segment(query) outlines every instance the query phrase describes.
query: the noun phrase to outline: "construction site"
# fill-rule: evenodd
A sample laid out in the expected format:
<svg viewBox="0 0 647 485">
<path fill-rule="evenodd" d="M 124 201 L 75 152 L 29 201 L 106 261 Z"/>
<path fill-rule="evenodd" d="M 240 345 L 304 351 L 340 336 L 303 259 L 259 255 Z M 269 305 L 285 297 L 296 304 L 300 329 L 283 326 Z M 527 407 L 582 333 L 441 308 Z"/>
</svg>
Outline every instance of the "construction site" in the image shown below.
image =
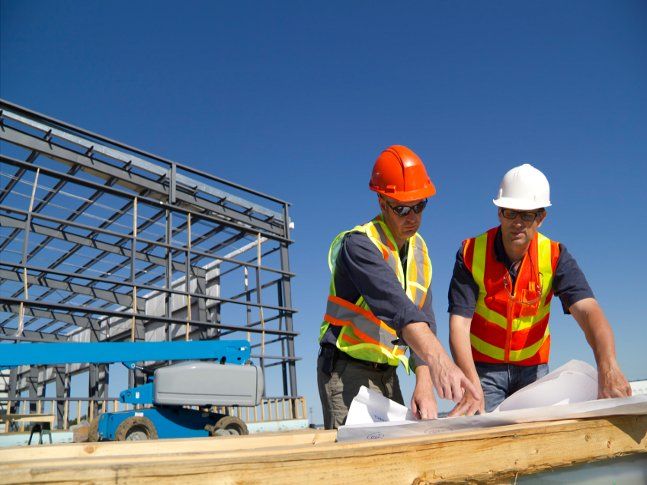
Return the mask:
<svg viewBox="0 0 647 485">
<path fill-rule="evenodd" d="M 2 129 L 1 251 L 2 313 L 1 338 L 33 352 L 33 364 L 3 370 L 3 404 L 10 413 L 53 415 L 53 428 L 65 430 L 82 417 L 91 421 L 98 413 L 119 410 L 119 403 L 110 392 L 111 361 L 120 364 L 119 357 L 102 362 L 72 362 L 36 365 L 45 355 L 32 343 L 78 343 L 207 341 L 242 338 L 250 343 L 251 359 L 267 379 L 258 407 L 245 409 L 247 422 L 306 420 L 304 401 L 297 392 L 291 294 L 289 206 L 286 202 L 184 167 L 2 101 L 0 109 Z M 78 375 L 87 385 L 87 398 L 70 399 L 70 388 Z M 146 377 L 138 367 L 127 369 L 128 387 L 144 384 Z M 133 357 L 153 371 L 160 362 L 148 362 L 136 353 Z"/>
<path fill-rule="evenodd" d="M 338 431 L 309 428 L 307 404 L 298 391 L 291 288 L 290 253 L 292 220 L 287 202 L 170 161 L 3 100 L 0 104 L 2 182 L 0 189 L 1 378 L 0 383 L 0 483 L 59 482 L 124 483 L 150 481 L 173 483 L 181 479 L 223 483 L 287 483 L 364 481 L 370 473 L 394 484 L 469 481 L 502 482 L 590 463 L 609 463 L 643 471 L 647 454 L 647 416 L 644 399 L 609 412 L 575 415 L 583 418 L 497 421 L 492 424 L 465 424 L 458 427 L 389 435 L 399 428 L 345 427 Z"/>
<path fill-rule="evenodd" d="M 419 485 L 437 483 L 502 484 L 647 485 L 647 359 L 644 318 L 640 305 L 647 265 L 639 250 L 647 237 L 645 183 L 647 179 L 647 7 L 641 0 L 352 2 L 84 1 L 0 0 L 0 484 L 358 484 Z"/>
</svg>

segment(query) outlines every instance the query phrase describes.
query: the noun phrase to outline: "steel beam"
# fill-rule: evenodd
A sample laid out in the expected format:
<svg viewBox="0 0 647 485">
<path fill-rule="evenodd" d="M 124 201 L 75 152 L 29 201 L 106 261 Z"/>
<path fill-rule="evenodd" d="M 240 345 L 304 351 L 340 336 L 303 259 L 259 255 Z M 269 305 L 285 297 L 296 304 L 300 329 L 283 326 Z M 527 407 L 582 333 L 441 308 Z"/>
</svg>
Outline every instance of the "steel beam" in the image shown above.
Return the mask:
<svg viewBox="0 0 647 485">
<path fill-rule="evenodd" d="M 193 210 L 185 205 L 180 206 L 149 197 L 143 197 L 141 191 L 138 196 L 141 202 L 149 205 L 155 207 L 168 209 L 172 211 L 185 214 L 190 213 L 197 219 L 202 219 L 218 225 L 223 225 L 232 229 L 248 233 L 254 235 L 259 232 L 266 238 L 291 243 L 291 240 L 287 240 L 281 236 L 266 233 L 262 229 L 251 230 L 246 226 L 241 226 L 221 218 L 210 215 L 208 212 Z M 0 154 L 0 161 L 29 170 L 34 171 L 39 168 L 43 174 L 56 178 L 68 180 L 85 187 L 101 190 L 118 197 L 123 197 L 129 199 L 133 197 L 133 193 L 107 185 L 88 180 L 64 173 L 59 172 L 42 167 L 36 167 L 20 160 Z M 2 131 L 0 126 L 0 139 L 2 139 Z M 144 187 L 141 190 L 151 190 Z"/>
<path fill-rule="evenodd" d="M 58 365 L 53 367 L 55 378 L 55 382 L 56 396 L 61 399 L 56 401 L 56 414 L 57 418 L 56 421 L 59 425 L 59 428 L 66 428 L 67 423 L 63 423 L 66 417 L 69 421 L 69 406 L 68 409 L 67 417 L 65 411 L 65 401 L 70 399 L 70 378 L 66 371 L 66 365 Z"/>
<path fill-rule="evenodd" d="M 96 299 L 102 300 L 109 303 L 118 304 L 127 307 L 132 306 L 132 299 L 131 295 L 97 288 L 87 284 L 83 285 L 59 280 L 43 276 L 38 276 L 28 275 L 28 283 L 32 286 L 39 286 L 64 291 L 75 295 L 79 294 L 91 296 Z M 5 270 L 0 268 L 0 279 L 13 281 L 22 282 L 22 276 L 15 271 Z M 145 302 L 138 306 L 141 311 L 145 310 Z"/>
<path fill-rule="evenodd" d="M 29 306 L 30 302 L 26 302 L 24 310 L 25 315 L 29 315 L 36 318 L 44 318 L 77 326 L 83 328 L 90 328 L 93 324 L 97 324 L 101 321 L 91 318 L 72 314 L 64 311 L 58 311 L 36 308 Z M 19 305 L 12 303 L 0 303 L 0 307 L 3 311 L 8 312 L 17 313 Z"/>
<path fill-rule="evenodd" d="M 286 306 L 291 307 L 292 303 L 291 298 L 291 287 L 289 278 L 284 277 L 281 286 L 281 294 L 282 300 L 279 302 L 281 306 Z M 296 366 L 293 360 L 288 365 L 288 371 L 290 386 L 290 393 L 294 395 L 298 395 L 296 372 Z M 281 244 L 280 258 L 281 262 L 281 266 L 283 270 L 290 271 L 288 248 L 287 244 Z M 293 333 L 293 327 L 292 314 L 285 312 L 285 319 L 286 331 L 289 333 Z M 288 357 L 295 357 L 294 339 L 289 337 L 287 340 L 287 345 Z"/>
<path fill-rule="evenodd" d="M 271 218 L 280 220 L 280 214 L 236 196 L 177 173 L 178 167 L 206 178 L 237 188 L 280 204 L 285 204 L 284 201 L 268 195 L 210 175 L 182 165 L 153 156 L 157 160 L 171 165 L 172 178 L 170 182 L 174 185 L 176 180 L 187 187 L 194 187 L 198 190 L 219 199 L 224 199 L 249 211 L 254 211 Z M 7 118 L 37 129 L 47 133 L 49 137 L 56 136 L 93 152 L 102 154 L 110 158 L 136 167 L 159 176 L 164 176 L 166 173 L 165 169 L 138 157 L 102 145 L 64 131 L 35 121 L 16 114 L 10 111 L 4 111 L 3 115 Z M 144 153 L 131 147 L 124 147 L 135 152 Z M 118 142 L 106 140 L 116 145 L 124 146 Z M 106 139 L 93 134 L 93 138 Z M 77 128 L 73 128 L 77 131 L 82 131 Z"/>
<path fill-rule="evenodd" d="M 104 180 L 114 177 L 120 180 L 117 184 L 135 192 L 141 187 L 147 188 L 164 200 L 168 200 L 168 189 L 166 185 L 135 173 L 127 171 L 97 159 L 50 142 L 43 141 L 39 138 L 4 124 L 0 132 L 0 138 L 19 146 L 40 152 L 44 155 L 66 164 L 76 164 L 82 166 L 85 172 Z M 229 221 L 240 230 L 255 232 L 254 227 L 270 235 L 281 237 L 285 231 L 281 228 L 251 216 L 201 198 L 196 194 L 185 193 L 178 188 L 176 196 L 179 203 L 189 204 L 200 212 L 205 211 L 212 213 L 222 218 L 225 223 Z"/>
<path fill-rule="evenodd" d="M 60 309 L 65 311 L 89 314 L 99 314 L 110 317 L 127 318 L 133 315 L 127 312 L 83 307 L 66 304 L 64 305 L 55 303 L 40 301 L 27 301 L 23 299 L 0 297 L 0 305 L 14 305 L 22 302 L 26 307 L 33 307 L 53 310 Z M 171 319 L 161 316 L 157 316 L 142 314 L 138 314 L 135 318 L 148 321 L 152 320 L 155 321 L 166 322 L 183 325 L 188 322 L 193 326 L 204 326 L 211 327 L 212 323 L 194 320 L 190 320 L 171 318 Z M 219 324 L 218 327 L 225 330 L 238 330 L 256 333 L 264 332 L 268 334 L 298 336 L 298 332 L 282 331 L 270 329 L 262 330 L 240 326 Z M 206 295 L 200 295 L 206 298 L 214 298 Z M 252 302 L 248 305 L 254 305 Z"/>
<path fill-rule="evenodd" d="M 125 258 L 130 258 L 132 254 L 132 250 L 125 247 L 115 246 L 114 244 L 102 242 L 95 239 L 79 235 L 68 231 L 60 230 L 36 223 L 32 221 L 31 226 L 32 232 L 38 234 L 81 245 L 109 253 L 118 255 Z M 137 251 L 136 255 L 137 259 L 158 265 L 163 267 L 166 263 L 165 258 L 154 256 Z M 24 222 L 19 219 L 4 215 L 0 215 L 0 225 L 7 227 L 24 228 Z M 46 218 L 38 214 L 34 214 L 34 218 L 42 218 L 56 222 L 65 222 L 64 220 L 51 217 Z M 185 264 L 174 262 L 173 265 L 174 270 L 181 271 L 185 271 Z M 199 267 L 194 270 L 199 274 L 205 271 Z"/>
<path fill-rule="evenodd" d="M 15 329 L 11 329 L 0 326 L 0 340 L 9 340 L 14 341 L 18 340 L 22 341 L 39 342 L 67 342 L 67 337 L 52 333 L 47 333 L 38 331 L 24 330 L 21 338 L 19 340 L 15 335 Z"/>
</svg>

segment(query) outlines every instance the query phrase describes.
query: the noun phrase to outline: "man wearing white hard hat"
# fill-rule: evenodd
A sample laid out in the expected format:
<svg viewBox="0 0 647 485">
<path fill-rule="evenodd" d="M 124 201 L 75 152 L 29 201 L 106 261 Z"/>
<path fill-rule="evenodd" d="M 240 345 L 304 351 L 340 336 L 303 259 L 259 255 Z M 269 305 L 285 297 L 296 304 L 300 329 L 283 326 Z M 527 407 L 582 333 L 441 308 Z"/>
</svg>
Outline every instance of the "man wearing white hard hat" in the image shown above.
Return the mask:
<svg viewBox="0 0 647 485">
<path fill-rule="evenodd" d="M 552 298 L 558 296 L 566 313 L 571 313 L 581 327 L 596 359 L 598 371 L 598 398 L 631 396 L 631 389 L 616 360 L 613 332 L 579 267 L 564 245 L 552 240 L 538 232 L 547 214 L 545 209 L 551 205 L 549 183 L 543 173 L 527 163 L 509 170 L 504 176 L 494 203 L 498 208 L 499 225 L 476 237 L 465 240 L 458 252 L 449 291 L 450 345 L 455 361 L 471 381 L 483 390 L 484 402 L 466 394 L 449 415 L 460 415 L 493 410 L 508 396 L 548 373 L 550 342 L 549 318 Z"/>
</svg>

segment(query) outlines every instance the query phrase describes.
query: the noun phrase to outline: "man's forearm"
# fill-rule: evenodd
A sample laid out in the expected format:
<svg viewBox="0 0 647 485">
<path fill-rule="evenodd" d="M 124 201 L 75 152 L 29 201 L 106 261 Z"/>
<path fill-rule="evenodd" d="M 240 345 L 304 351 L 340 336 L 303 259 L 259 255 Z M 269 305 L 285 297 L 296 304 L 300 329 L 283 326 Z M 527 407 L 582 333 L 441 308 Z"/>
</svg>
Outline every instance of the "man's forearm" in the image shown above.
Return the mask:
<svg viewBox="0 0 647 485">
<path fill-rule="evenodd" d="M 427 384 L 431 385 L 432 381 L 431 380 L 431 376 L 429 368 L 427 365 L 420 365 L 416 367 L 414 372 L 416 377 L 416 385 L 420 384 L 423 385 Z"/>
<path fill-rule="evenodd" d="M 450 317 L 450 349 L 455 362 L 472 382 L 478 382 L 479 378 L 475 366 L 472 354 L 470 338 L 470 329 L 471 319 L 453 314 Z"/>
<path fill-rule="evenodd" d="M 632 394 L 631 388 L 626 378 L 622 372 L 616 359 L 614 340 L 613 332 L 601 308 L 595 299 L 589 298 L 573 304 L 569 309 L 583 330 L 587 340 L 593 351 L 598 369 L 598 398 L 628 397 Z"/>
<path fill-rule="evenodd" d="M 415 322 L 405 326 L 402 331 L 402 336 L 409 347 L 421 358 L 427 363 L 431 364 L 441 355 L 446 355 L 446 353 L 436 336 L 425 322 Z"/>
<path fill-rule="evenodd" d="M 428 365 L 434 387 L 440 398 L 453 400 L 458 403 L 462 398 L 465 391 L 474 396 L 479 396 L 478 391 L 474 385 L 454 363 L 426 323 L 422 322 L 414 322 L 406 325 L 402 331 L 402 337 L 418 356 L 422 358 Z"/>
<path fill-rule="evenodd" d="M 597 301 L 593 299 L 586 299 L 572 305 L 570 310 L 576 320 L 582 329 L 589 344 L 593 352 L 598 367 L 603 367 L 616 363 L 616 358 L 614 336 L 610 325 Z"/>
</svg>

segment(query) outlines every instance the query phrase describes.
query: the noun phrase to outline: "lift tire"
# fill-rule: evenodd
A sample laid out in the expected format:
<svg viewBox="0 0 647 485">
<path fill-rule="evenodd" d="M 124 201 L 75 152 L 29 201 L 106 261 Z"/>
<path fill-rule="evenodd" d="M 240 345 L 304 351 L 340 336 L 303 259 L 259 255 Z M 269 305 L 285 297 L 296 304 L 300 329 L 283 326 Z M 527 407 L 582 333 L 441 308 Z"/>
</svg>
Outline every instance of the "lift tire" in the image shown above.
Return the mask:
<svg viewBox="0 0 647 485">
<path fill-rule="evenodd" d="M 205 428 L 209 431 L 210 436 L 227 436 L 248 435 L 249 433 L 247 426 L 242 420 L 234 416 L 223 416 L 214 424 Z"/>
<path fill-rule="evenodd" d="M 143 416 L 133 416 L 123 421 L 117 428 L 115 434 L 115 441 L 146 440 L 153 440 L 158 439 L 157 431 L 151 420 Z"/>
<path fill-rule="evenodd" d="M 87 441 L 90 442 L 98 442 L 99 440 L 98 427 L 99 421 L 99 417 L 94 417 L 96 418 L 93 418 L 89 425 L 88 432 L 88 436 Z"/>
</svg>

